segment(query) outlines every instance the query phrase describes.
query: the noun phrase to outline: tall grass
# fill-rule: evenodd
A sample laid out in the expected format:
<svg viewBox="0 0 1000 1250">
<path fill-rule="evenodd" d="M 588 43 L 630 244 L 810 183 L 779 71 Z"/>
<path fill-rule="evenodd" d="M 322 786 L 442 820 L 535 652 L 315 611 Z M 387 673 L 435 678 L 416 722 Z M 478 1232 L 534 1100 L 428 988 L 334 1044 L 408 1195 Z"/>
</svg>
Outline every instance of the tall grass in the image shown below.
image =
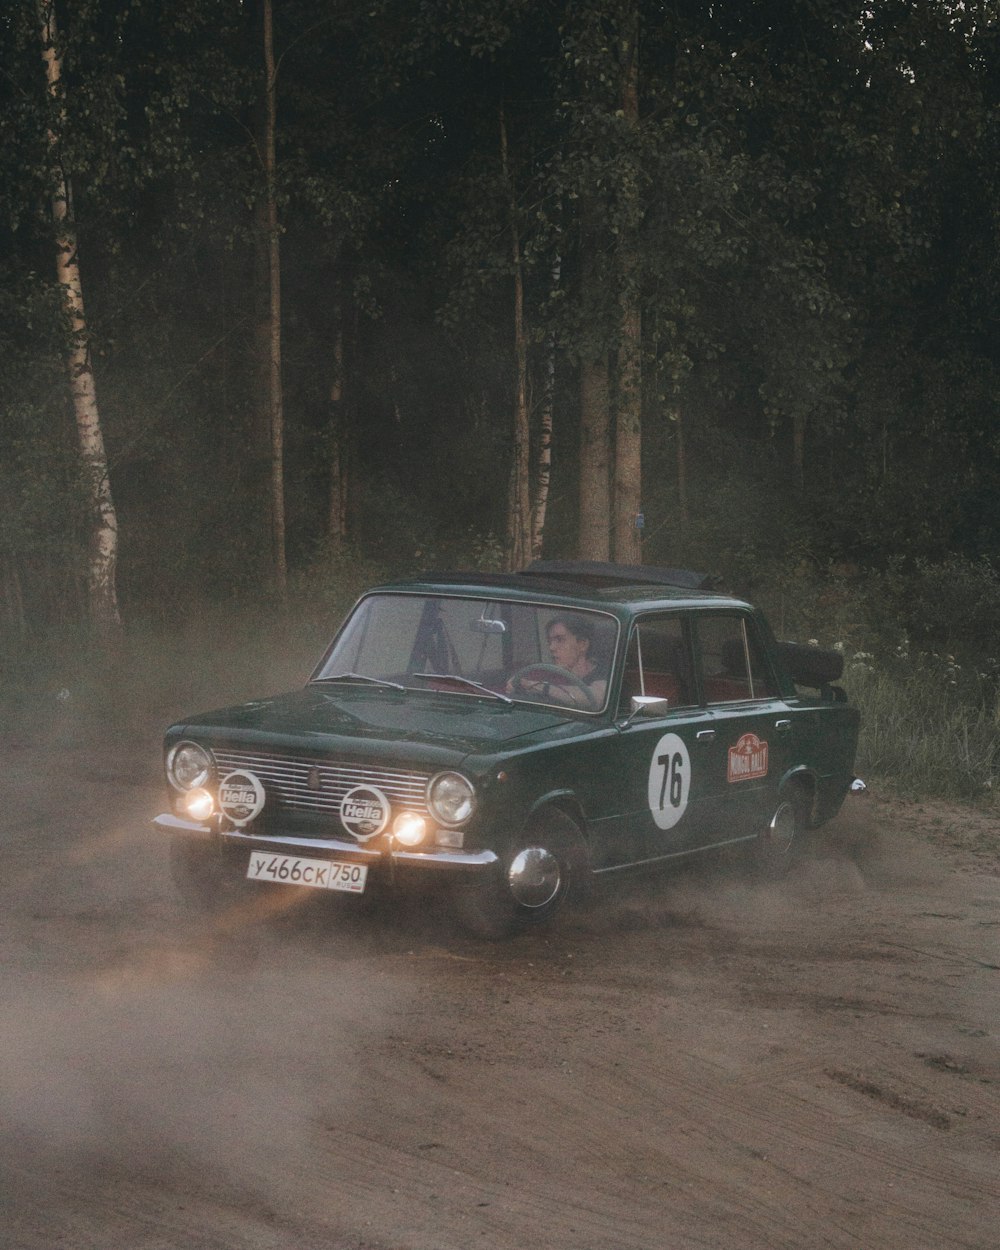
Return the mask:
<svg viewBox="0 0 1000 1250">
<path fill-rule="evenodd" d="M 973 679 L 959 680 L 947 675 L 955 665 L 918 662 L 911 665 L 898 661 L 881 666 L 868 655 L 861 662 L 849 664 L 846 685 L 851 698 L 862 712 L 858 762 L 858 773 L 890 781 L 899 791 L 916 796 L 958 798 L 996 803 L 1000 798 L 1000 698 L 989 674 L 977 674 Z"/>
<path fill-rule="evenodd" d="M 880 568 L 820 567 L 814 562 L 779 560 L 758 568 L 753 597 L 765 610 L 780 636 L 837 647 L 846 655 L 845 687 L 862 714 L 858 771 L 908 794 L 998 802 L 1000 787 L 1000 662 L 995 658 L 1000 627 L 1000 576 L 989 561 L 952 558 L 937 564 L 892 562 Z"/>
</svg>

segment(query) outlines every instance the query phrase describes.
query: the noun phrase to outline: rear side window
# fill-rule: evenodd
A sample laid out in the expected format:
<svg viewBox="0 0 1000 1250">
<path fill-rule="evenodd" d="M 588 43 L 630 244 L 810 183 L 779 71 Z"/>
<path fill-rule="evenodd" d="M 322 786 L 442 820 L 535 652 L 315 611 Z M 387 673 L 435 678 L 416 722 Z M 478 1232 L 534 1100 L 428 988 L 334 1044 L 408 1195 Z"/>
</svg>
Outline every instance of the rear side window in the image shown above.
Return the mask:
<svg viewBox="0 0 1000 1250">
<path fill-rule="evenodd" d="M 754 623 L 751 619 L 738 615 L 699 614 L 695 623 L 701 661 L 704 696 L 708 704 L 777 697 L 777 688 Z"/>
</svg>

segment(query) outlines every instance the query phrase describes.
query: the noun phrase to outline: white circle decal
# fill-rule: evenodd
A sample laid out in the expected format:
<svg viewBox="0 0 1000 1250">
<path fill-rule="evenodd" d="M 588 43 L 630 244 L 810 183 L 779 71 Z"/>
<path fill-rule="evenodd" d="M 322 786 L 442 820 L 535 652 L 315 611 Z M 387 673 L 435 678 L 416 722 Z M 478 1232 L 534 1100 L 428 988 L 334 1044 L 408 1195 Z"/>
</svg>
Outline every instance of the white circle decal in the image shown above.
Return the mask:
<svg viewBox="0 0 1000 1250">
<path fill-rule="evenodd" d="M 238 827 L 243 827 L 258 815 L 263 808 L 265 801 L 265 790 L 263 784 L 255 774 L 247 770 L 238 770 L 228 774 L 219 782 L 219 805 L 224 814 Z"/>
<path fill-rule="evenodd" d="M 679 822 L 684 814 L 688 801 L 691 777 L 691 766 L 687 746 L 675 732 L 661 736 L 655 747 L 650 764 L 648 780 L 648 804 L 655 824 L 661 829 L 669 829 Z"/>
<path fill-rule="evenodd" d="M 340 817 L 345 828 L 358 840 L 364 842 L 384 831 L 388 824 L 391 812 L 391 805 L 386 795 L 379 789 L 373 786 L 358 785 L 345 793 L 340 806 Z"/>
</svg>

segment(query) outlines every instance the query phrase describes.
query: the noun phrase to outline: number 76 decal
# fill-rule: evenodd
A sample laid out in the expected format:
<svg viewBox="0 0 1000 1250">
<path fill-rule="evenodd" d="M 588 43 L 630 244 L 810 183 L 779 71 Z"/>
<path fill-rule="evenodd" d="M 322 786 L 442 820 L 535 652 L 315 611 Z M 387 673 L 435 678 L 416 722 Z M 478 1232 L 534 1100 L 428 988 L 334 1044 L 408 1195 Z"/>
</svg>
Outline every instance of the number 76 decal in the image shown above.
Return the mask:
<svg viewBox="0 0 1000 1250">
<path fill-rule="evenodd" d="M 647 789 L 648 803 L 655 824 L 661 829 L 670 829 L 681 819 L 687 806 L 691 779 L 691 764 L 686 745 L 677 734 L 670 733 L 662 736 L 655 746 L 650 764 Z"/>
</svg>

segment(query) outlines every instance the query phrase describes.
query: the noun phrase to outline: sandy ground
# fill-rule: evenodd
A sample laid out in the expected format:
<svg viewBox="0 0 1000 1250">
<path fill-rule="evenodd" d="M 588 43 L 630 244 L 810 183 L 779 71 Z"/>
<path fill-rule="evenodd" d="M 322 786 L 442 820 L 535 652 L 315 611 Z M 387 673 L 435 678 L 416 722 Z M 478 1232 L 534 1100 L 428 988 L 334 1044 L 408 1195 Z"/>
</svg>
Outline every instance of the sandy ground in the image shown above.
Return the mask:
<svg viewBox="0 0 1000 1250">
<path fill-rule="evenodd" d="M 782 884 L 759 885 L 732 863 L 704 863 L 663 878 L 626 885 L 564 914 L 553 928 L 500 945 L 477 942 L 413 907 L 362 915 L 346 901 L 318 899 L 266 923 L 235 913 L 212 925 L 179 906 L 149 817 L 161 808 L 158 744 L 153 732 L 81 742 L 71 731 L 42 740 L 0 734 L 0 877 L 3 966 L 0 1035 L 0 1240 L 3 1250 L 214 1248 L 221 1250 L 467 1250 L 471 1247 L 589 1250 L 840 1247 L 986 1250 L 1000 1245 L 1000 841 L 994 819 L 966 808 L 860 799 Z"/>
</svg>

